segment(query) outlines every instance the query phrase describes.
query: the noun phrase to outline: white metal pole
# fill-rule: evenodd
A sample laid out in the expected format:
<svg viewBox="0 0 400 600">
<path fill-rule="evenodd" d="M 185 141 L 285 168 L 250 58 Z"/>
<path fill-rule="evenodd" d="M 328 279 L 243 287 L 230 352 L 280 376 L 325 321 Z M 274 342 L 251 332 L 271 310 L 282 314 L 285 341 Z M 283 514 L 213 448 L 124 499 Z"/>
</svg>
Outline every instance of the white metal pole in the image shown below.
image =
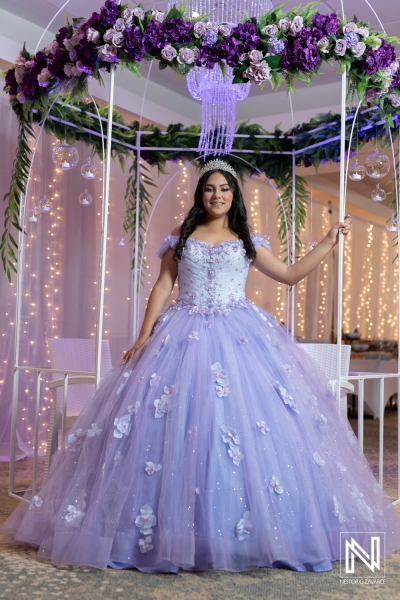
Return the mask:
<svg viewBox="0 0 400 600">
<path fill-rule="evenodd" d="M 296 199 L 296 157 L 293 153 L 292 160 L 292 233 L 292 247 L 291 254 L 292 252 L 291 263 L 295 265 L 296 259 L 296 225 L 295 221 Z M 290 325 L 291 337 L 294 338 L 295 332 L 295 314 L 296 292 L 296 284 L 294 284 L 291 289 L 291 318 Z"/>
<path fill-rule="evenodd" d="M 337 304 L 337 372 L 336 379 L 337 383 L 336 390 L 336 399 L 338 406 L 340 405 L 341 381 L 341 357 L 342 351 L 341 347 L 342 335 L 342 322 L 343 282 L 344 243 L 344 237 L 339 231 L 338 258 L 338 281 Z M 345 213 L 346 193 L 345 167 L 346 167 L 345 155 L 346 149 L 346 106 L 347 84 L 347 74 L 345 69 L 342 74 L 341 116 L 340 170 L 340 187 L 339 210 L 339 221 L 343 221 Z"/>
<path fill-rule="evenodd" d="M 102 222 L 101 241 L 100 264 L 100 275 L 98 285 L 98 307 L 96 329 L 96 359 L 95 363 L 96 379 L 96 389 L 100 383 L 101 365 L 102 335 L 103 331 L 104 303 L 106 264 L 107 237 L 108 227 L 108 213 L 109 205 L 110 183 L 111 159 L 112 139 L 113 117 L 114 92 L 115 84 L 115 66 L 112 65 L 110 72 L 110 87 L 108 117 L 107 130 L 106 159 L 106 179 L 104 187 L 105 191 L 102 204 Z"/>
<path fill-rule="evenodd" d="M 14 493 L 15 473 L 16 443 L 16 435 L 18 408 L 19 370 L 16 368 L 19 367 L 20 329 L 21 314 L 22 292 L 23 259 L 24 255 L 24 228 L 26 205 L 26 194 L 20 193 L 20 215 L 19 224 L 21 229 L 18 236 L 18 265 L 16 283 L 17 283 L 14 331 L 14 370 L 13 381 L 11 422 L 10 445 L 9 491 L 9 493 Z"/>
<path fill-rule="evenodd" d="M 140 202 L 140 182 L 141 172 L 140 168 L 141 146 L 141 132 L 140 130 L 136 132 L 136 144 L 137 152 L 136 157 L 137 161 L 136 168 L 136 209 L 135 234 L 134 257 L 134 279 L 133 302 L 133 337 L 135 341 L 138 334 L 138 323 L 139 311 L 138 300 L 139 296 L 138 289 L 138 282 L 140 286 L 138 268 L 139 270 L 139 224 Z"/>
</svg>

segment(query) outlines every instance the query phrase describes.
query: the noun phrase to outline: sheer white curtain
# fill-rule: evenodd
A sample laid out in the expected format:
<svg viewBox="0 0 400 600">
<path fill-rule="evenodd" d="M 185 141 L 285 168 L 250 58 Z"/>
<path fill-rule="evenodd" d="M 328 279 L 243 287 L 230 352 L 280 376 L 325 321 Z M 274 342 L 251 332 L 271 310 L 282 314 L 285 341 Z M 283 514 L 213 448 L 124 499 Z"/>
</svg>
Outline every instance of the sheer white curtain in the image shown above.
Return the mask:
<svg viewBox="0 0 400 600">
<path fill-rule="evenodd" d="M 76 168 L 67 172 L 58 172 L 52 162 L 51 155 L 55 139 L 44 134 L 37 151 L 27 203 L 28 209 L 45 195 L 53 200 L 52 212 L 42 215 L 37 223 L 26 222 L 26 248 L 23 263 L 23 294 L 20 365 L 43 366 L 50 364 L 46 340 L 55 337 L 94 338 L 100 237 L 101 178 L 88 182 L 81 177 L 80 168 L 90 153 L 83 144 L 76 144 L 81 160 Z M 364 335 L 394 338 L 397 334 L 395 275 L 392 263 L 395 254 L 390 235 L 378 225 L 371 225 L 354 217 L 354 229 L 351 240 L 346 244 L 351 260 L 351 267 L 347 277 L 345 320 L 346 329 L 360 328 Z M 127 176 L 116 162 L 112 167 L 105 300 L 104 337 L 109 340 L 114 364 L 121 360 L 122 354 L 133 342 L 132 317 L 133 274 L 130 268 L 133 251 L 132 243 L 127 240 L 125 246 L 118 245 L 125 213 L 124 199 Z M 164 236 L 177 226 L 190 208 L 197 179 L 194 167 L 177 163 L 167 163 L 168 174 L 159 176 L 154 168 L 152 175 L 157 185 L 153 190 L 153 201 L 145 254 L 147 266 L 140 294 L 140 322 L 143 317 L 148 295 L 158 276 L 160 263 L 155 254 Z M 324 340 L 329 339 L 332 323 L 332 310 L 335 291 L 334 259 L 330 256 L 304 283 L 298 285 L 296 312 L 296 334 L 304 337 Z M 15 279 L 10 286 L 2 269 L 0 275 L 0 412 L 0 460 L 7 460 L 9 453 L 9 426 L 11 403 L 15 301 Z M 276 193 L 259 178 L 253 178 L 244 185 L 244 195 L 253 231 L 264 234 L 268 227 L 274 254 L 283 255 L 277 239 Z M 286 323 L 286 287 L 266 278 L 251 268 L 246 290 L 248 298 Z M 32 375 L 21 372 L 19 393 L 18 435 L 19 457 L 32 454 L 35 381 Z M 8 149 L 1 162 L 0 193 L 3 197 L 8 188 L 17 139 L 17 123 L 4 98 L 0 96 L 1 146 Z M 335 211 L 329 216 L 327 206 L 315 202 L 313 212 L 313 236 L 318 240 L 337 218 Z M 50 395 L 44 383 L 42 391 L 41 424 L 39 434 L 41 450 L 45 450 L 50 409 Z M 86 187 L 94 199 L 90 206 L 80 206 L 78 196 Z M 305 244 L 310 237 L 309 224 L 301 235 Z M 94 160 L 101 167 L 97 156 Z"/>
</svg>

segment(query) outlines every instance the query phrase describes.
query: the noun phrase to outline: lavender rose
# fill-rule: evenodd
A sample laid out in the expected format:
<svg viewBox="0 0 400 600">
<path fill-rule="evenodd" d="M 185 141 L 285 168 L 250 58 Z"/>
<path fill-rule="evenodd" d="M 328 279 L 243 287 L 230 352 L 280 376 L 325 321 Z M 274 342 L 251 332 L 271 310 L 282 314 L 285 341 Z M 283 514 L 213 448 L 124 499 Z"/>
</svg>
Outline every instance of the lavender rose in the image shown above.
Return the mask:
<svg viewBox="0 0 400 600">
<path fill-rule="evenodd" d="M 229 25 L 225 24 L 221 24 L 218 28 L 218 32 L 222 37 L 226 37 L 230 35 L 231 31 L 231 27 Z"/>
<path fill-rule="evenodd" d="M 206 25 L 203 21 L 200 21 L 195 23 L 193 31 L 196 38 L 200 38 L 205 34 L 207 30 Z"/>
<path fill-rule="evenodd" d="M 128 25 L 132 23 L 134 12 L 132 9 L 126 8 L 122 13 L 122 18 L 124 21 L 126 25 Z"/>
<path fill-rule="evenodd" d="M 18 92 L 17 96 L 16 96 L 18 100 L 21 104 L 25 103 L 26 99 L 26 98 L 23 93 L 24 92 Z"/>
<path fill-rule="evenodd" d="M 52 76 L 48 68 L 43 68 L 41 72 L 37 77 L 39 85 L 39 86 L 43 87 L 47 87 L 49 85 L 49 81 Z"/>
<path fill-rule="evenodd" d="M 253 50 L 248 53 L 250 64 L 255 65 L 259 64 L 261 61 L 263 57 L 263 53 L 257 50 Z"/>
<path fill-rule="evenodd" d="M 80 74 L 81 73 L 85 73 L 91 75 L 92 75 L 92 70 L 90 66 L 86 65 L 83 64 L 82 61 L 78 61 L 76 65 L 76 67 Z"/>
<path fill-rule="evenodd" d="M 103 36 L 103 40 L 108 43 L 111 43 L 115 34 L 118 33 L 112 28 L 111 28 L 107 30 Z"/>
<path fill-rule="evenodd" d="M 90 27 L 87 31 L 86 35 L 87 39 L 88 42 L 97 43 L 100 38 L 100 33 L 96 30 L 95 29 Z"/>
<path fill-rule="evenodd" d="M 269 37 L 276 37 L 278 33 L 278 28 L 276 24 L 272 24 L 274 25 L 269 25 L 265 26 L 262 30 L 263 33 Z"/>
<path fill-rule="evenodd" d="M 177 51 L 174 47 L 170 45 L 167 45 L 161 50 L 161 54 L 164 60 L 166 60 L 170 62 L 172 62 L 177 55 Z"/>
<path fill-rule="evenodd" d="M 378 50 L 381 46 L 382 45 L 382 41 L 381 38 L 375 37 L 375 43 L 371 50 L 375 51 Z"/>
<path fill-rule="evenodd" d="M 196 58 L 196 54 L 193 49 L 187 48 L 180 48 L 179 50 L 179 54 L 177 58 L 178 62 L 181 64 L 193 64 Z M 198 50 L 196 47 L 197 52 L 198 54 Z"/>
<path fill-rule="evenodd" d="M 389 99 L 391 105 L 396 108 L 400 107 L 400 95 L 398 94 L 390 94 Z"/>
<path fill-rule="evenodd" d="M 279 29 L 283 31 L 285 33 L 289 32 L 291 26 L 291 22 L 288 17 L 284 17 L 286 18 L 280 20 L 278 24 Z"/>
<path fill-rule="evenodd" d="M 19 55 L 16 59 L 14 63 L 14 64 L 16 67 L 23 66 L 26 64 L 26 59 L 22 56 L 22 52 L 20 51 Z"/>
<path fill-rule="evenodd" d="M 365 39 L 369 36 L 369 29 L 366 27 L 358 27 L 356 31 L 356 33 Z"/>
<path fill-rule="evenodd" d="M 44 51 L 47 53 L 54 54 L 56 53 L 59 48 L 58 43 L 57 41 L 53 41 L 46 46 Z"/>
<path fill-rule="evenodd" d="M 366 49 L 366 44 L 363 42 L 358 42 L 356 46 L 354 46 L 351 50 L 354 56 L 357 58 L 361 57 L 364 53 Z"/>
<path fill-rule="evenodd" d="M 290 26 L 290 32 L 294 35 L 296 35 L 302 30 L 303 26 L 303 18 L 300 16 L 295 16 Z"/>
<path fill-rule="evenodd" d="M 329 51 L 329 41 L 327 37 L 322 37 L 317 44 L 318 49 L 323 53 L 328 53 Z"/>
<path fill-rule="evenodd" d="M 15 68 L 15 77 L 16 81 L 18 84 L 22 83 L 24 77 L 27 71 L 25 67 L 24 66 L 20 66 Z"/>
<path fill-rule="evenodd" d="M 344 56 L 346 52 L 347 46 L 347 44 L 345 40 L 344 39 L 340 39 L 336 41 L 336 42 L 334 50 L 335 54 L 339 56 Z"/>
<path fill-rule="evenodd" d="M 134 12 L 134 14 L 138 19 L 143 20 L 145 16 L 145 12 L 142 8 L 138 7 L 136 7 L 133 12 Z"/>
<path fill-rule="evenodd" d="M 207 30 L 212 30 L 210 31 L 218 32 L 219 26 L 216 22 L 215 22 L 210 21 L 206 23 L 206 26 Z"/>
<path fill-rule="evenodd" d="M 165 13 L 162 12 L 157 10 L 153 10 L 152 13 L 152 18 L 157 22 L 162 23 L 164 22 L 166 17 Z"/>
<path fill-rule="evenodd" d="M 113 37 L 112 39 L 112 43 L 115 47 L 120 48 L 124 45 L 124 36 L 122 32 L 116 32 Z"/>
<path fill-rule="evenodd" d="M 248 54 L 244 53 L 243 53 L 239 55 L 239 61 L 241 62 L 245 62 L 248 58 Z"/>
<path fill-rule="evenodd" d="M 358 29 L 358 28 L 357 24 L 353 22 L 348 22 L 343 28 L 343 32 L 344 34 L 353 32 L 356 33 Z"/>
<path fill-rule="evenodd" d="M 115 31 L 119 32 L 123 32 L 126 26 L 123 18 L 118 18 L 114 26 Z"/>
<path fill-rule="evenodd" d="M 271 79 L 271 70 L 269 66 L 265 64 L 250 65 L 243 73 L 243 77 L 250 80 L 250 81 L 259 85 L 265 81 Z"/>
<path fill-rule="evenodd" d="M 70 63 L 66 63 L 65 65 L 64 63 L 64 72 L 67 77 L 79 76 L 80 74 L 78 68 L 74 65 Z"/>
<path fill-rule="evenodd" d="M 117 48 L 114 46 L 107 43 L 99 48 L 98 51 L 98 55 L 101 60 L 105 62 L 114 63 L 118 62 L 117 53 Z"/>
</svg>

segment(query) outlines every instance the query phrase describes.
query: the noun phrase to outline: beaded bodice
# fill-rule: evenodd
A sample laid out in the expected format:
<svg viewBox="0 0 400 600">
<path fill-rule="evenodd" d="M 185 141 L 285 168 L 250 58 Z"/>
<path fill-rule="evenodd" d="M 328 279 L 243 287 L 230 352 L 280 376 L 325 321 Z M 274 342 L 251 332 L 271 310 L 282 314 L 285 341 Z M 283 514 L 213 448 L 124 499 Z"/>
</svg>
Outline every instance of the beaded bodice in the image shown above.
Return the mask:
<svg viewBox="0 0 400 600">
<path fill-rule="evenodd" d="M 245 295 L 245 285 L 251 261 L 247 258 L 242 240 L 228 240 L 214 246 L 190 236 L 186 241 L 181 260 L 178 263 L 178 279 L 179 295 L 174 306 L 188 308 L 193 312 L 221 314 L 230 311 L 233 307 L 246 306 L 249 302 Z M 164 237 L 163 243 L 157 254 L 160 258 L 168 247 L 176 247 L 180 237 L 168 235 Z M 269 245 L 261 235 L 253 235 L 252 240 L 255 247 L 263 245 L 270 249 Z"/>
</svg>

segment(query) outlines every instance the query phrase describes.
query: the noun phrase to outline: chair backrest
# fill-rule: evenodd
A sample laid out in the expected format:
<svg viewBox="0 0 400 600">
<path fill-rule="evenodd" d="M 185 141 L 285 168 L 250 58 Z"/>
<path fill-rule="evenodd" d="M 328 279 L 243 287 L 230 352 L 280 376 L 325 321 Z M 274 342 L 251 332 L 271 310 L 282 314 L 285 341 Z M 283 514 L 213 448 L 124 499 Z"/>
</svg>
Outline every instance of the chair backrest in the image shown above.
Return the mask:
<svg viewBox="0 0 400 600">
<path fill-rule="evenodd" d="M 51 369 L 58 369 L 89 372 L 94 372 L 95 368 L 95 339 L 58 338 L 58 339 L 48 339 L 50 353 Z M 91 384 L 76 384 L 68 387 L 67 402 L 67 416 L 71 416 L 78 415 L 95 390 L 95 386 Z M 109 340 L 102 340 L 102 347 L 100 375 L 102 379 L 112 367 Z M 62 387 L 56 389 L 57 406 L 57 410 L 61 410 L 63 392 Z M 53 373 L 53 379 L 59 379 L 63 374 Z"/>
<path fill-rule="evenodd" d="M 337 376 L 337 344 L 329 344 L 309 343 L 301 344 L 300 342 L 299 347 L 307 353 L 318 365 L 328 380 L 336 380 Z M 349 345 L 342 345 L 341 350 L 341 376 L 347 376 L 349 373 L 351 346 Z"/>
</svg>

